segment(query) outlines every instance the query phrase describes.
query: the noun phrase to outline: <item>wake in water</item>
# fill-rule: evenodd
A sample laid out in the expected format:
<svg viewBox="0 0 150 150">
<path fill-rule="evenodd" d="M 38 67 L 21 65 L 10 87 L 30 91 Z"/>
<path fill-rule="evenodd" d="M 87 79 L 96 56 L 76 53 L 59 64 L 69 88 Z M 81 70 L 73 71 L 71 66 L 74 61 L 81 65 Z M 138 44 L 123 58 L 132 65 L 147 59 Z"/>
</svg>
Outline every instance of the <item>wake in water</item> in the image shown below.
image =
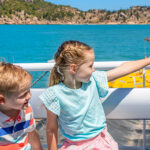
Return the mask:
<svg viewBox="0 0 150 150">
<path fill-rule="evenodd" d="M 48 60 L 48 63 L 54 63 L 55 62 L 54 59 L 50 59 L 52 60 Z"/>
</svg>

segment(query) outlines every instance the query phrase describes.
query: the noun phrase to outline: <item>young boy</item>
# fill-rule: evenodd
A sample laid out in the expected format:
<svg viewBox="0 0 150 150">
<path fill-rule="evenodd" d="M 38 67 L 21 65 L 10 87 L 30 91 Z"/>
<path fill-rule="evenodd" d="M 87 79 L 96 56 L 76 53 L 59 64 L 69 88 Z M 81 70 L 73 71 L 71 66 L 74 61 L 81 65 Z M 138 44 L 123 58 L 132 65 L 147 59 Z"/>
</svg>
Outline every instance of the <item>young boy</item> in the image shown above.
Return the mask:
<svg viewBox="0 0 150 150">
<path fill-rule="evenodd" d="M 30 89 L 32 78 L 32 76 L 26 71 L 21 68 L 21 67 L 13 65 L 13 64 L 1 62 L 0 65 L 0 150 L 30 150 L 32 145 L 33 150 L 42 150 L 42 146 L 41 145 L 39 136 L 35 128 L 35 121 L 33 117 L 32 109 L 28 102 L 31 97 Z"/>
</svg>

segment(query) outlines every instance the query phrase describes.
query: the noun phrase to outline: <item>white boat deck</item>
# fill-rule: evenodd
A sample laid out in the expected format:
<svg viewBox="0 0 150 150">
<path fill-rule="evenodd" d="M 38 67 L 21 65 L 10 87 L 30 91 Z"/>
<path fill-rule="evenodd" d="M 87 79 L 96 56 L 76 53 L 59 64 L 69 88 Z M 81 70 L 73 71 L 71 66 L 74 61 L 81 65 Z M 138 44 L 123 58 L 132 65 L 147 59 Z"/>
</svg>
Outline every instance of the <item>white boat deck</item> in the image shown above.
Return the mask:
<svg viewBox="0 0 150 150">
<path fill-rule="evenodd" d="M 111 88 L 109 92 L 109 93 L 105 99 L 103 99 L 103 104 L 105 112 L 107 119 L 114 119 L 121 120 L 123 119 L 128 120 L 132 119 L 133 120 L 143 120 L 143 145 L 138 147 L 139 146 L 125 146 L 119 145 L 120 149 L 141 150 L 146 150 L 150 149 L 146 145 L 146 125 L 145 121 L 150 119 L 150 89 L 148 88 Z M 45 88 L 32 88 L 31 90 L 32 94 L 31 103 L 34 112 L 35 118 L 46 118 L 46 112 L 39 97 L 38 97 L 44 89 Z M 54 64 L 52 63 L 31 63 L 27 64 L 23 63 L 24 64 L 16 64 L 21 66 L 25 69 L 29 71 L 44 71 L 51 70 Z M 113 68 L 121 64 L 123 62 L 97 62 L 93 64 L 95 68 L 101 70 L 108 70 Z M 150 69 L 149 65 L 146 69 Z M 47 145 L 43 145 L 44 148 Z"/>
</svg>

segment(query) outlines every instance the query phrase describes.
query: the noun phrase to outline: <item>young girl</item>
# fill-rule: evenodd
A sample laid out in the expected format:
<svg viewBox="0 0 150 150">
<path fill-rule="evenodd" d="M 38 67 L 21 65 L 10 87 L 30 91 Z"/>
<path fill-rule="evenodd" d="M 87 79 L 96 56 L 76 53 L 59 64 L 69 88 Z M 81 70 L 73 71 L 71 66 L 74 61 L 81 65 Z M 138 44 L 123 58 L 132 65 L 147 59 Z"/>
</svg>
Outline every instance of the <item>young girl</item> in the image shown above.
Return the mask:
<svg viewBox="0 0 150 150">
<path fill-rule="evenodd" d="M 101 98 L 106 96 L 108 92 L 108 81 L 110 81 L 135 71 L 146 66 L 150 64 L 150 57 L 142 60 L 127 62 L 116 68 L 106 72 L 102 71 L 95 71 L 93 67 L 94 59 L 94 53 L 92 48 L 85 44 L 81 42 L 77 41 L 66 41 L 59 47 L 56 53 L 54 58 L 56 63 L 54 67 L 51 72 L 50 81 L 50 87 L 45 91 L 44 91 L 40 97 L 42 100 L 47 110 L 47 131 L 46 129 L 48 146 L 49 150 L 57 150 L 57 142 L 58 122 L 62 133 L 66 140 L 64 142 L 60 150 L 118 150 L 118 145 L 113 139 L 107 131 L 105 114 L 100 100 Z"/>
</svg>

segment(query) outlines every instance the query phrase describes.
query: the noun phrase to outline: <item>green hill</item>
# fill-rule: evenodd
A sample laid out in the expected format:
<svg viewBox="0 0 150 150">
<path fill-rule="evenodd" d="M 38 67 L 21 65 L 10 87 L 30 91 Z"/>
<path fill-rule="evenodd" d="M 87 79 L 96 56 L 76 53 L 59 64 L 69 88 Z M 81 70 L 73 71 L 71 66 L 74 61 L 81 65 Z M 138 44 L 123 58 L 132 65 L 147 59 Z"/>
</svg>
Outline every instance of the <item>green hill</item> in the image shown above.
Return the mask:
<svg viewBox="0 0 150 150">
<path fill-rule="evenodd" d="M 150 22 L 150 7 L 145 7 L 135 6 L 125 10 L 111 11 L 103 10 L 99 10 L 95 9 L 87 11 L 82 11 L 75 8 L 71 8 L 70 6 L 56 5 L 52 3 L 44 1 L 45 0 L 0 0 L 0 24 L 149 24 Z"/>
<path fill-rule="evenodd" d="M 6 0 L 2 2 L 1 1 L 0 8 L 0 17 L 2 16 L 6 16 L 11 17 L 12 14 L 17 15 L 18 15 L 18 12 L 24 11 L 24 14 L 27 18 L 29 14 L 30 15 L 35 16 L 39 19 L 45 19 L 50 20 L 63 19 L 65 17 L 69 18 L 73 16 L 74 15 L 70 10 L 69 12 L 70 7 L 60 6 L 55 5 L 49 2 L 46 2 L 42 0 L 34 0 L 33 2 L 29 2 L 24 0 Z"/>
</svg>

